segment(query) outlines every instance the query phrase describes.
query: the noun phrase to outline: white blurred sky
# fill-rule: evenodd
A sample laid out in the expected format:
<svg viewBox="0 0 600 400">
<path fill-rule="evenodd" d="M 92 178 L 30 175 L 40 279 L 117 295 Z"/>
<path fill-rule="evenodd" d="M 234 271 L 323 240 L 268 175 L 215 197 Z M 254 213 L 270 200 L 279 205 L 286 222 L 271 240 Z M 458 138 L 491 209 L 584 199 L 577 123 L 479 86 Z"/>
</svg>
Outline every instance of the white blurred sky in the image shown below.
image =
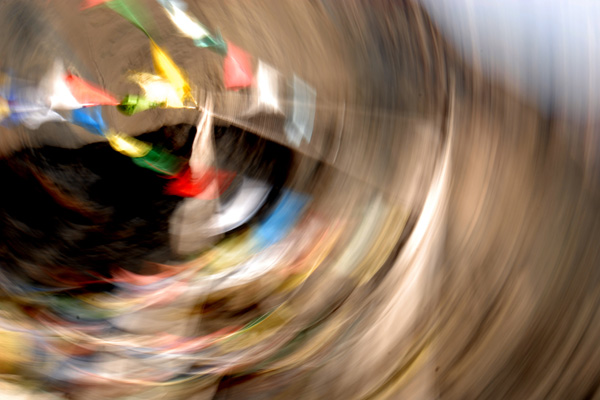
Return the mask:
<svg viewBox="0 0 600 400">
<path fill-rule="evenodd" d="M 591 112 L 595 116 L 600 100 L 598 86 L 600 82 L 600 1 L 553 0 L 420 0 L 443 33 L 468 60 L 473 60 L 473 52 L 477 52 L 485 72 L 517 89 L 520 94 L 537 103 L 545 110 L 551 110 L 555 107 L 566 108 L 571 116 L 579 118 Z"/>
</svg>

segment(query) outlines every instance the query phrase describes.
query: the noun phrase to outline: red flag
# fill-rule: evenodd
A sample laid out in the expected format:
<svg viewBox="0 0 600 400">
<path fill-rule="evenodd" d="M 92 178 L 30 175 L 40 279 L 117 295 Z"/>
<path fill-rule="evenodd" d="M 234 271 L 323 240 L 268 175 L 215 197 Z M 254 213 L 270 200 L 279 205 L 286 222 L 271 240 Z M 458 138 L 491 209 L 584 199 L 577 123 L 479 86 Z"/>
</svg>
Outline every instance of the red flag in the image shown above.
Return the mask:
<svg viewBox="0 0 600 400">
<path fill-rule="evenodd" d="M 183 197 L 193 197 L 208 200 L 213 199 L 223 194 L 231 184 L 237 173 L 211 168 L 207 169 L 199 178 L 195 179 L 192 176 L 191 169 L 187 169 L 168 184 L 166 190 L 168 194 Z M 216 193 L 205 190 L 216 180 L 218 189 Z"/>
<path fill-rule="evenodd" d="M 84 106 L 107 105 L 111 105 L 115 106 L 121 104 L 116 98 L 97 87 L 76 76 L 70 74 L 64 79 L 69 90 L 75 99 Z"/>
<path fill-rule="evenodd" d="M 106 2 L 111 1 L 112 0 L 84 0 L 81 5 L 80 8 L 81 10 L 97 6 Z"/>
<path fill-rule="evenodd" d="M 229 42 L 227 43 L 228 52 L 224 60 L 224 80 L 225 88 L 235 90 L 249 86 L 253 83 L 253 78 L 250 57 L 246 52 Z"/>
</svg>

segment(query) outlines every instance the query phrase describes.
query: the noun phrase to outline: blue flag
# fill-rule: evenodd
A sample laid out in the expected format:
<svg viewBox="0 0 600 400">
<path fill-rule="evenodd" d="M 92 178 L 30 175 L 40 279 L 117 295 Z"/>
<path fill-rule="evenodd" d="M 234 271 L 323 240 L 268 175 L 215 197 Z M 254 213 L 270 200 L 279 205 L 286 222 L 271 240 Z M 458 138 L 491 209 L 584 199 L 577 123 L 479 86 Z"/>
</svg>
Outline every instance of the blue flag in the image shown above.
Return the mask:
<svg viewBox="0 0 600 400">
<path fill-rule="evenodd" d="M 99 106 L 91 107 L 77 109 L 72 111 L 71 122 L 84 128 L 90 132 L 99 135 L 103 136 L 107 128 L 105 123 L 103 119 L 101 110 Z"/>
</svg>

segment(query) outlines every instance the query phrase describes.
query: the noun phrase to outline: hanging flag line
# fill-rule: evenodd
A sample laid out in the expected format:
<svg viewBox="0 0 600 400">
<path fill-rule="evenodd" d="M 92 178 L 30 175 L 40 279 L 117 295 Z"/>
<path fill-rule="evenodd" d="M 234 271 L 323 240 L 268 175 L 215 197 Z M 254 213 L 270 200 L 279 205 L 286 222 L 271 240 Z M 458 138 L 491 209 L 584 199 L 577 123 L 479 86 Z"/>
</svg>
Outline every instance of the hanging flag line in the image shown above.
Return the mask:
<svg viewBox="0 0 600 400">
<path fill-rule="evenodd" d="M 258 61 L 257 76 L 253 77 L 250 57 L 247 53 L 230 42 L 224 40 L 219 31 L 214 35 L 192 15 L 187 11 L 188 7 L 184 0 L 157 0 L 180 33 L 193 40 L 196 46 L 207 48 L 217 53 L 224 55 L 223 68 L 224 87 L 228 90 L 237 90 L 254 85 L 255 96 L 257 100 L 247 113 L 251 115 L 261 112 L 269 112 L 283 115 L 278 94 L 280 74 L 276 69 L 261 60 Z M 293 92 L 290 101 L 293 105 L 292 115 L 286 122 L 284 130 L 288 142 L 297 147 L 303 141 L 310 142 L 314 125 L 316 98 L 316 91 L 295 75 L 292 82 Z M 185 84 L 181 77 L 173 81 L 166 73 L 160 74 L 161 50 L 150 37 L 144 25 L 149 21 L 135 0 L 86 0 L 83 8 L 103 3 L 126 18 L 150 38 L 155 62 L 155 70 L 173 85 L 181 97 L 181 86 Z M 168 106 L 168 102 L 158 98 L 148 99 L 125 97 L 122 108 L 130 114 L 159 106 Z M 167 56 L 163 61 L 174 65 Z M 151 91 L 145 89 L 146 96 Z"/>
<path fill-rule="evenodd" d="M 61 61 L 57 61 L 37 87 L 21 87 L 11 83 L 1 91 L 0 112 L 2 124 L 22 124 L 31 129 L 36 129 L 45 122 L 66 121 L 82 127 L 91 133 L 104 136 L 115 150 L 132 158 L 134 163 L 163 175 L 175 177 L 179 182 L 170 186 L 171 192 L 180 187 L 180 195 L 190 195 L 199 189 L 184 180 L 191 175 L 187 172 L 184 161 L 162 149 L 124 134 L 113 132 L 104 121 L 100 106 L 114 106 L 123 114 L 130 115 L 156 108 L 184 108 L 201 110 L 215 114 L 199 106 L 193 97 L 191 87 L 185 74 L 162 48 L 152 39 L 149 27 L 154 26 L 137 0 L 85 0 L 80 7 L 86 9 L 103 4 L 126 19 L 148 37 L 155 73 L 141 72 L 128 77 L 140 87 L 142 95 L 126 95 L 120 102 L 111 94 L 90 82 L 67 71 Z M 285 115 L 278 95 L 281 74 L 274 68 L 259 59 L 256 78 L 252 72 L 252 63 L 250 55 L 229 41 L 224 40 L 219 31 L 214 35 L 192 15 L 187 12 L 187 4 L 181 0 L 157 0 L 173 23 L 182 34 L 193 40 L 195 45 L 223 55 L 223 73 L 224 87 L 228 90 L 238 90 L 252 87 L 255 100 L 244 116 L 251 116 L 262 112 Z M 297 147 L 303 140 L 310 142 L 314 123 L 316 92 L 298 77 L 293 76 L 293 94 L 287 102 L 292 102 L 291 116 L 285 122 L 285 134 L 289 143 Z M 232 176 L 223 171 L 212 171 L 210 178 L 219 180 L 223 186 Z M 56 111 L 66 112 L 70 114 L 65 118 Z M 225 116 L 216 116 L 224 120 L 236 120 Z"/>
</svg>

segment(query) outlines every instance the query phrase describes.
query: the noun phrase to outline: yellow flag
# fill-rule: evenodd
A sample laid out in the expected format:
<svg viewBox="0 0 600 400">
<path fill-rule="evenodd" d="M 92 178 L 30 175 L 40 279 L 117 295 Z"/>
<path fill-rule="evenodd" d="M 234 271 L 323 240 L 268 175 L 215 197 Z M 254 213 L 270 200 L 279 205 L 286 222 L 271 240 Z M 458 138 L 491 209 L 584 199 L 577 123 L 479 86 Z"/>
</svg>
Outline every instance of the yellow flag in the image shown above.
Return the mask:
<svg viewBox="0 0 600 400">
<path fill-rule="evenodd" d="M 173 86 L 182 102 L 187 98 L 191 98 L 191 89 L 184 76 L 177 66 L 169 56 L 151 39 L 151 46 L 154 65 L 156 72 Z"/>
<path fill-rule="evenodd" d="M 11 114 L 9 104 L 7 100 L 1 97 L 0 98 L 0 121 L 7 117 Z"/>
<path fill-rule="evenodd" d="M 177 91 L 169 81 L 159 76 L 147 73 L 136 73 L 131 76 L 130 79 L 141 87 L 144 92 L 144 97 L 150 102 L 159 104 L 161 107 L 174 108 L 180 108 L 184 107 L 182 100 Z"/>
<path fill-rule="evenodd" d="M 130 157 L 135 158 L 143 157 L 149 153 L 152 148 L 151 144 L 144 142 L 127 135 L 119 133 L 110 132 L 106 136 L 112 148 L 117 151 L 121 153 Z"/>
</svg>

